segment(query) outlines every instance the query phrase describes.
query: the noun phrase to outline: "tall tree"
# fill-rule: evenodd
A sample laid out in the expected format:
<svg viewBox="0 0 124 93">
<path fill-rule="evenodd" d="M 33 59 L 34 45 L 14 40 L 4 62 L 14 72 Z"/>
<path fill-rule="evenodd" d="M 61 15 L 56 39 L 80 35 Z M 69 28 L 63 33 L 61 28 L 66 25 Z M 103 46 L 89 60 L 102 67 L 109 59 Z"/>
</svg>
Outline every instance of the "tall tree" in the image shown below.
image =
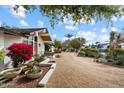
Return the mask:
<svg viewBox="0 0 124 93">
<path fill-rule="evenodd" d="M 77 50 L 86 43 L 86 42 L 85 38 L 76 38 L 72 40 L 71 41 L 71 47 L 75 49 L 76 50 Z"/>
<path fill-rule="evenodd" d="M 113 31 L 111 31 L 110 36 L 110 42 L 109 49 L 109 53 L 113 58 L 113 54 L 114 50 L 115 49 L 117 44 L 116 45 L 117 41 L 117 33 Z"/>
<path fill-rule="evenodd" d="M 65 42 L 67 42 L 67 47 L 68 49 L 71 48 L 70 39 L 73 35 L 71 34 L 67 34 L 65 35 L 64 36 L 69 39 Z"/>
<path fill-rule="evenodd" d="M 54 45 L 56 49 L 61 49 L 62 45 L 61 41 L 55 39 L 54 41 Z"/>
<path fill-rule="evenodd" d="M 63 22 L 65 18 L 67 18 L 71 17 L 72 21 L 75 23 L 77 23 L 81 21 L 82 19 L 88 22 L 88 23 L 92 21 L 93 18 L 95 21 L 102 20 L 104 18 L 109 21 L 110 20 L 112 16 L 117 15 L 119 12 L 120 14 L 120 7 L 122 6 L 118 6 L 114 5 L 115 6 L 109 5 L 99 5 L 101 6 L 97 5 L 49 5 L 45 6 L 47 5 L 33 6 L 27 5 L 23 5 L 23 6 L 26 10 L 31 12 L 36 9 L 39 8 L 42 15 L 44 15 L 50 18 L 50 22 L 52 27 L 54 27 L 55 23 L 58 23 L 59 21 Z M 13 8 L 16 10 L 20 7 L 18 5 Z M 122 10 L 124 10 L 123 8 Z"/>
<path fill-rule="evenodd" d="M 69 41 L 70 39 L 70 38 L 74 35 L 70 34 L 65 34 L 67 35 L 63 35 L 68 38 Z"/>
</svg>

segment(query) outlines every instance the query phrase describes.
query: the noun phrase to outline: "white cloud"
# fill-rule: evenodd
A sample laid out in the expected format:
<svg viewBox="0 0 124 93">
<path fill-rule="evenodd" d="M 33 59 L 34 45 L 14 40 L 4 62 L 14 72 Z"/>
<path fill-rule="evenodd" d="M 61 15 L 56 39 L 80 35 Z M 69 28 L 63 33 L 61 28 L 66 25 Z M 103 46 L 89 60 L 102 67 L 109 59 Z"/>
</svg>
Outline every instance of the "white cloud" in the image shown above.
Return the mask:
<svg viewBox="0 0 124 93">
<path fill-rule="evenodd" d="M 120 21 L 124 21 L 124 16 L 121 16 L 120 19 Z"/>
<path fill-rule="evenodd" d="M 106 28 L 102 28 L 101 32 L 103 33 L 107 32 L 107 29 Z"/>
<path fill-rule="evenodd" d="M 103 35 L 97 34 L 93 31 L 78 31 L 76 38 L 77 37 L 82 37 L 86 39 L 87 43 L 87 44 L 91 44 L 96 42 L 97 41 L 104 43 L 104 42 L 109 41 L 109 35 L 105 34 L 104 35 L 102 34 Z M 74 37 L 74 36 L 73 35 L 73 37 Z"/>
<path fill-rule="evenodd" d="M 65 16 L 63 20 L 64 23 L 68 23 L 69 21 Z"/>
<path fill-rule="evenodd" d="M 93 19 L 91 19 L 91 20 L 87 22 L 87 20 L 83 18 L 80 20 L 80 23 L 87 24 L 88 23 L 90 25 L 94 25 L 95 24 L 95 20 Z"/>
<path fill-rule="evenodd" d="M 77 25 L 78 27 L 78 23 L 76 23 L 71 19 L 64 18 L 64 24 L 66 24 L 65 28 L 68 30 L 77 30 L 78 29 Z"/>
<path fill-rule="evenodd" d="M 107 41 L 109 41 L 109 35 L 105 35 L 107 34 L 103 35 L 99 35 L 98 37 L 98 41 L 103 43 Z"/>
<path fill-rule="evenodd" d="M 38 27 L 43 27 L 44 23 L 42 21 L 38 20 L 37 23 L 38 23 Z"/>
<path fill-rule="evenodd" d="M 53 37 L 56 38 L 56 34 L 53 34 Z"/>
<path fill-rule="evenodd" d="M 90 42 L 94 40 L 97 36 L 95 32 L 89 31 L 78 31 L 77 36 L 82 37 L 83 37 L 87 40 L 86 41 Z"/>
<path fill-rule="evenodd" d="M 69 39 L 67 37 L 63 37 L 62 41 L 63 40 L 64 41 Z"/>
<path fill-rule="evenodd" d="M 70 40 L 81 37 L 79 36 L 75 35 L 71 37 Z M 68 39 L 69 38 L 65 37 L 62 39 L 63 41 L 68 40 Z"/>
<path fill-rule="evenodd" d="M 80 23 L 86 24 L 87 22 L 83 17 L 80 21 Z"/>
<path fill-rule="evenodd" d="M 75 26 L 71 25 L 67 25 L 64 27 L 68 30 L 77 30 L 78 29 L 77 26 L 73 25 Z"/>
<path fill-rule="evenodd" d="M 119 30 L 115 27 L 111 27 L 111 31 L 114 31 L 115 32 Z"/>
<path fill-rule="evenodd" d="M 22 20 L 20 20 L 20 25 L 23 26 L 28 26 L 28 23 L 26 21 Z"/>
<path fill-rule="evenodd" d="M 92 25 L 96 24 L 95 23 L 94 19 L 92 19 L 90 23 Z"/>
<path fill-rule="evenodd" d="M 23 6 L 18 6 L 20 7 L 16 10 L 13 9 L 17 6 L 10 6 L 10 13 L 14 16 L 18 18 L 25 18 L 26 16 L 26 10 L 27 9 L 23 8 Z"/>
<path fill-rule="evenodd" d="M 115 22 L 117 21 L 117 17 L 114 16 L 110 19 Z"/>
</svg>

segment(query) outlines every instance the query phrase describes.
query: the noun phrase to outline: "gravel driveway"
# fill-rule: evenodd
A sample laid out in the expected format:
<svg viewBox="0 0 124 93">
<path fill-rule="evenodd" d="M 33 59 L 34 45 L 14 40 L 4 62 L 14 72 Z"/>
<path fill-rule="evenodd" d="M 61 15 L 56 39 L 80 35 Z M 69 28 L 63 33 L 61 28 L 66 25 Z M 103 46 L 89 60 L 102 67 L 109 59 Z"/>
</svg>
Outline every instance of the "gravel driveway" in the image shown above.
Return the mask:
<svg viewBox="0 0 124 93">
<path fill-rule="evenodd" d="M 124 70 L 123 68 L 119 68 L 106 65 L 94 62 L 92 58 L 81 57 L 77 57 L 76 54 L 72 53 L 61 53 L 61 58 L 56 58 L 57 65 L 56 70 L 55 70 L 46 87 L 54 88 L 84 88 L 82 87 L 92 88 L 92 87 L 96 88 L 105 87 L 103 88 L 114 87 L 124 87 Z"/>
</svg>

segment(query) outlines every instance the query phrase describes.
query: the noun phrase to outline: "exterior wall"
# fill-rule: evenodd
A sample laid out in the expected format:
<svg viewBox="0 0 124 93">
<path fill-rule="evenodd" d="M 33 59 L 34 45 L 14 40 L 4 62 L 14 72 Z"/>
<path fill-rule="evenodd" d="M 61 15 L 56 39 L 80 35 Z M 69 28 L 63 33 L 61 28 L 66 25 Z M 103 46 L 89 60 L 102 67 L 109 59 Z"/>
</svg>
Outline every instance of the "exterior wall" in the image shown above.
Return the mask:
<svg viewBox="0 0 124 93">
<path fill-rule="evenodd" d="M 38 37 L 38 46 L 37 44 L 38 48 L 38 54 L 39 54 L 43 55 L 45 52 L 45 46 L 43 41 L 41 37 L 39 35 Z"/>
<path fill-rule="evenodd" d="M 4 36 L 3 32 L 0 32 L 0 49 L 4 48 Z"/>
<path fill-rule="evenodd" d="M 45 51 L 45 47 L 44 43 L 42 39 L 38 34 L 37 32 L 36 35 L 32 37 L 27 38 L 29 39 L 25 38 L 22 38 L 22 41 L 25 43 L 31 44 L 33 47 L 33 55 L 37 54 L 42 55 L 43 55 Z M 37 42 L 34 41 L 35 40 L 35 36 L 37 36 Z M 33 40 L 32 39 L 33 37 Z M 31 42 L 33 43 L 30 43 Z"/>
<path fill-rule="evenodd" d="M 16 36 L 4 34 L 4 47 L 6 48 L 13 44 L 14 43 L 19 43 L 23 41 L 21 41 L 22 37 L 20 36 Z"/>
<path fill-rule="evenodd" d="M 4 48 L 6 49 L 7 48 L 14 43 L 21 43 L 22 41 L 22 37 L 20 36 L 16 36 L 4 34 L 4 41 L 3 39 L 4 43 Z M 9 57 L 5 56 L 4 61 L 5 66 L 7 64 L 9 65 L 6 67 L 11 68 L 12 67 L 11 62 L 10 63 L 11 59 Z M 7 50 L 6 53 L 8 52 Z"/>
</svg>

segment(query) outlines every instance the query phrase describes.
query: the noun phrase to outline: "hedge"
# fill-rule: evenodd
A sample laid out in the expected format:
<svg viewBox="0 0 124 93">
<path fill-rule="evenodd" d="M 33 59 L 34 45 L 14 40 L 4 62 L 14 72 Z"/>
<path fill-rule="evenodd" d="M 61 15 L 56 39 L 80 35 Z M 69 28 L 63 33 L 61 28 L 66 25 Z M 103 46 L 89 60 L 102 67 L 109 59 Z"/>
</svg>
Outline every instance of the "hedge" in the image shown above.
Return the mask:
<svg viewBox="0 0 124 93">
<path fill-rule="evenodd" d="M 114 54 L 117 55 L 124 55 L 124 49 L 120 48 L 116 48 L 115 50 L 114 48 Z"/>
<path fill-rule="evenodd" d="M 94 48 L 83 48 L 79 51 L 84 51 L 85 52 L 85 56 L 92 57 L 96 57 L 98 54 L 98 50 Z"/>
</svg>

